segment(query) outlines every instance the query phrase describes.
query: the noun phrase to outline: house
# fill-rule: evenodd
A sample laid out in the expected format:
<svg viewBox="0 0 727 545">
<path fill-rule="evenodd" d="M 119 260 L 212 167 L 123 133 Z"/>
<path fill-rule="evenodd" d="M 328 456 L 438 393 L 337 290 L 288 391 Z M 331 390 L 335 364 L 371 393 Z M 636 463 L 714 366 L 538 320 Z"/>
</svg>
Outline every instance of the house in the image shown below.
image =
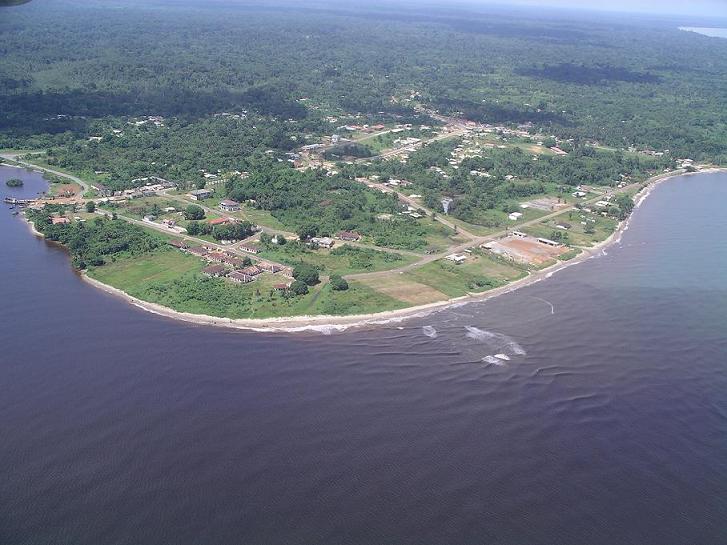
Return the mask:
<svg viewBox="0 0 727 545">
<path fill-rule="evenodd" d="M 220 202 L 219 207 L 222 210 L 228 212 L 234 212 L 240 210 L 240 203 L 233 200 L 225 199 Z"/>
<path fill-rule="evenodd" d="M 514 213 L 510 213 L 508 217 L 511 221 L 516 221 L 523 216 L 523 214 L 519 212 L 512 212 Z"/>
<path fill-rule="evenodd" d="M 220 261 L 229 265 L 235 268 L 239 268 L 243 267 L 244 261 L 240 258 L 228 255 L 224 255 L 220 257 Z"/>
<path fill-rule="evenodd" d="M 96 183 L 91 184 L 91 188 L 98 192 L 99 196 L 104 197 L 108 197 L 113 195 L 113 190 L 107 188 L 104 184 L 96 182 Z"/>
<path fill-rule="evenodd" d="M 57 225 L 70 224 L 71 222 L 70 218 L 60 216 L 62 217 L 52 217 L 51 219 L 52 225 Z"/>
<path fill-rule="evenodd" d="M 256 267 L 263 270 L 271 273 L 275 273 L 280 272 L 283 268 L 282 266 L 277 264 L 268 262 L 261 261 L 256 264 Z"/>
<path fill-rule="evenodd" d="M 208 252 L 208 250 L 200 246 L 196 247 L 191 247 L 186 249 L 187 252 L 193 255 L 200 257 L 206 257 Z"/>
<path fill-rule="evenodd" d="M 234 282 L 241 283 L 249 283 L 254 281 L 254 277 L 246 274 L 241 271 L 233 271 L 226 277 Z"/>
<path fill-rule="evenodd" d="M 467 258 L 468 257 L 460 254 L 452 254 L 447 256 L 446 255 L 446 259 L 458 265 L 463 263 Z"/>
<path fill-rule="evenodd" d="M 188 245 L 185 241 L 181 240 L 171 240 L 167 243 L 175 248 L 182 249 L 187 249 Z"/>
<path fill-rule="evenodd" d="M 200 201 L 212 197 L 212 191 L 205 189 L 198 189 L 192 191 L 187 195 L 193 200 Z"/>
<path fill-rule="evenodd" d="M 218 218 L 214 219 L 208 220 L 208 224 L 212 226 L 221 225 L 228 223 L 231 221 L 227 218 Z"/>
<path fill-rule="evenodd" d="M 571 224 L 563 222 L 560 222 L 556 224 L 556 227 L 563 230 L 568 230 L 572 228 Z"/>
<path fill-rule="evenodd" d="M 226 255 L 225 253 L 219 250 L 213 249 L 215 250 L 207 250 L 204 256 L 208 261 L 221 262 Z"/>
<path fill-rule="evenodd" d="M 202 270 L 202 274 L 211 277 L 218 277 L 225 276 L 226 269 L 223 265 L 218 264 L 214 265 L 207 266 Z"/>
<path fill-rule="evenodd" d="M 248 245 L 240 245 L 238 248 L 243 251 L 249 253 L 256 254 L 260 252 L 260 249 L 254 246 Z"/>
<path fill-rule="evenodd" d="M 551 246 L 556 247 L 560 247 L 561 245 L 560 243 L 549 239 L 543 238 L 537 238 L 538 242 Z"/>
<path fill-rule="evenodd" d="M 355 232 L 345 231 L 341 231 L 336 235 L 340 240 L 349 241 L 357 241 L 361 239 L 361 235 Z"/>
<path fill-rule="evenodd" d="M 254 277 L 262 273 L 263 271 L 262 269 L 256 266 L 252 265 L 244 268 L 239 271 L 240 272 L 244 274 L 249 276 Z"/>
<path fill-rule="evenodd" d="M 512 235 L 521 238 L 527 238 L 528 235 L 525 233 L 518 231 L 512 231 Z"/>
<path fill-rule="evenodd" d="M 281 284 L 275 284 L 272 288 L 276 291 L 286 291 L 290 289 L 291 283 L 279 283 Z"/>
<path fill-rule="evenodd" d="M 318 247 L 330 249 L 334 246 L 335 242 L 332 238 L 328 237 L 314 237 L 311 239 L 311 243 L 316 244 Z"/>
</svg>

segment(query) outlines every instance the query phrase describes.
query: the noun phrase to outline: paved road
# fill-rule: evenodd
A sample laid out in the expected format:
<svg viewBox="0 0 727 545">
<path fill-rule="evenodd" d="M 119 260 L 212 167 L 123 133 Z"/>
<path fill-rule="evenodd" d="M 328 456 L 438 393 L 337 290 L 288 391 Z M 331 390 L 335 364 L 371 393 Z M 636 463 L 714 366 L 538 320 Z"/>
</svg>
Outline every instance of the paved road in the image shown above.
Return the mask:
<svg viewBox="0 0 727 545">
<path fill-rule="evenodd" d="M 75 176 L 29 162 L 18 158 L 23 155 L 27 155 L 27 153 L 2 153 L 0 157 L 20 164 L 29 167 L 47 172 L 70 180 L 80 185 L 84 191 L 88 191 L 90 188 L 89 184 L 81 179 Z"/>
</svg>

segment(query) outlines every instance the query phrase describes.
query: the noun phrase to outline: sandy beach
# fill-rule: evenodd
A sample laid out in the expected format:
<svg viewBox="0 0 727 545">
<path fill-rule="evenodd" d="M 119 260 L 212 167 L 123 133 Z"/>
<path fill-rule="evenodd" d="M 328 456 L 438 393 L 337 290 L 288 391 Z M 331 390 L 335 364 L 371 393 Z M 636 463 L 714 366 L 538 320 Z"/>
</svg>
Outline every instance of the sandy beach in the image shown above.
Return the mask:
<svg viewBox="0 0 727 545">
<path fill-rule="evenodd" d="M 480 301 L 485 301 L 539 282 L 566 268 L 583 262 L 599 254 L 608 247 L 619 242 L 623 233 L 628 228 L 630 217 L 622 221 L 614 232 L 605 240 L 590 248 L 585 249 L 577 256 L 567 261 L 560 261 L 547 268 L 534 272 L 519 280 L 483 293 L 474 293 L 464 296 L 434 303 L 378 313 L 343 316 L 331 316 L 327 315 L 282 317 L 262 319 L 235 319 L 180 312 L 164 306 L 136 298 L 118 289 L 91 278 L 85 272 L 81 276 L 83 280 L 97 288 L 122 299 L 135 306 L 153 314 L 200 325 L 257 331 L 282 332 L 294 332 L 315 331 L 326 333 L 357 327 L 365 327 L 400 322 L 411 318 L 424 316 L 458 304 Z M 634 213 L 648 197 L 656 186 L 676 177 L 714 172 L 727 171 L 725 168 L 708 168 L 695 173 L 673 172 L 658 175 L 646 181 L 646 185 L 634 198 L 635 202 Z M 37 235 L 42 236 L 31 224 L 30 229 Z"/>
</svg>

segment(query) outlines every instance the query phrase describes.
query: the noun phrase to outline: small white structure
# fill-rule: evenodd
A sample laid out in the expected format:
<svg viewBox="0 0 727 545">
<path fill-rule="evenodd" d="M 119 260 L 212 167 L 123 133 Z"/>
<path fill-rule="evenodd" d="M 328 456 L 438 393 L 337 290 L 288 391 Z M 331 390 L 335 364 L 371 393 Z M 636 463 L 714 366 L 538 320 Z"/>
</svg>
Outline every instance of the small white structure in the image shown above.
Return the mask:
<svg viewBox="0 0 727 545">
<path fill-rule="evenodd" d="M 463 263 L 467 258 L 467 256 L 459 254 L 452 254 L 447 256 L 444 258 L 458 265 Z"/>
<path fill-rule="evenodd" d="M 314 237 L 311 239 L 311 243 L 315 244 L 319 247 L 329 249 L 333 247 L 335 243 L 334 239 L 327 237 Z"/>
</svg>

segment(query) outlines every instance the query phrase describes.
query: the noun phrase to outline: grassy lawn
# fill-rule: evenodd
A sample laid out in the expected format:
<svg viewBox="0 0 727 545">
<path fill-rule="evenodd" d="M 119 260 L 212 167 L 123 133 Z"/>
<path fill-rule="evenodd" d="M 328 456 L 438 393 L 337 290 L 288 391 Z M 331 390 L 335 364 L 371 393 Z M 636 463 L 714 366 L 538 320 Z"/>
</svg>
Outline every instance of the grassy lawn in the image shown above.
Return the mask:
<svg viewBox="0 0 727 545">
<path fill-rule="evenodd" d="M 247 204 L 242 204 L 239 212 L 224 212 L 226 216 L 234 217 L 258 225 L 272 229 L 284 231 L 286 230 L 285 226 L 268 211 L 253 208 Z M 223 189 L 219 185 L 212 197 L 203 201 L 196 203 L 190 200 L 184 199 L 187 204 L 197 204 L 212 210 L 218 210 L 220 202 L 225 198 L 222 194 Z M 208 218 L 221 217 L 207 212 Z M 182 209 L 186 206 L 181 206 Z"/>
<path fill-rule="evenodd" d="M 411 277 L 407 275 L 396 273 L 385 274 L 371 278 L 361 279 L 361 283 L 382 294 L 402 302 L 407 305 L 421 305 L 445 300 L 449 297 L 444 293 L 428 285 L 413 281 Z"/>
<path fill-rule="evenodd" d="M 138 297 L 144 293 L 145 287 L 149 282 L 162 282 L 171 281 L 184 274 L 200 272 L 205 265 L 203 261 L 195 257 L 170 248 L 162 250 L 142 257 L 126 258 L 89 270 L 89 276 L 107 284 L 111 285 Z"/>
<path fill-rule="evenodd" d="M 450 297 L 458 297 L 474 292 L 482 292 L 502 285 L 509 281 L 515 280 L 523 277 L 527 274 L 524 270 L 487 255 L 479 255 L 473 253 L 464 264 L 458 265 L 445 260 L 436 261 L 405 273 L 403 276 L 416 282 L 427 285 L 444 293 Z"/>
<path fill-rule="evenodd" d="M 404 308 L 410 305 L 377 291 L 359 282 L 350 282 L 348 291 L 333 291 L 329 285 L 322 287 L 320 296 L 311 307 L 311 311 L 307 314 L 338 315 L 368 314 Z"/>
<path fill-rule="evenodd" d="M 418 220 L 420 226 L 427 230 L 425 237 L 429 248 L 439 250 L 443 250 L 453 245 L 467 241 L 466 237 L 457 234 L 450 228 L 429 217 L 425 217 Z"/>
<path fill-rule="evenodd" d="M 353 281 L 347 291 L 335 291 L 327 284 L 314 286 L 306 296 L 286 296 L 274 290 L 273 286 L 286 280 L 279 275 L 263 274 L 254 282 L 247 284 L 236 284 L 223 279 L 210 279 L 199 274 L 205 264 L 202 260 L 172 249 L 165 249 L 143 257 L 123 258 L 90 270 L 89 275 L 93 278 L 120 289 L 139 299 L 167 306 L 177 311 L 233 318 L 263 318 L 284 316 L 329 314 L 344 315 L 379 312 L 393 309 L 404 308 L 407 304 Z"/>
<path fill-rule="evenodd" d="M 606 239 L 614 232 L 618 225 L 618 220 L 608 217 L 603 217 L 598 214 L 575 210 L 566 212 L 549 220 L 525 228 L 524 232 L 537 237 L 553 238 L 553 232 L 562 232 L 567 233 L 566 243 L 575 246 L 591 246 Z M 565 222 L 571 225 L 570 229 L 564 231 L 555 227 L 558 222 Z M 588 228 L 593 229 L 593 233 L 585 233 Z"/>
<path fill-rule="evenodd" d="M 313 250 L 305 246 L 292 242 L 290 242 L 284 246 L 271 245 L 259 254 L 261 257 L 294 266 L 302 261 L 317 266 L 323 275 L 337 274 L 344 275 L 359 272 L 372 272 L 401 267 L 415 261 L 416 257 L 394 253 L 361 248 L 339 243 L 331 250 L 323 249 Z"/>
</svg>

